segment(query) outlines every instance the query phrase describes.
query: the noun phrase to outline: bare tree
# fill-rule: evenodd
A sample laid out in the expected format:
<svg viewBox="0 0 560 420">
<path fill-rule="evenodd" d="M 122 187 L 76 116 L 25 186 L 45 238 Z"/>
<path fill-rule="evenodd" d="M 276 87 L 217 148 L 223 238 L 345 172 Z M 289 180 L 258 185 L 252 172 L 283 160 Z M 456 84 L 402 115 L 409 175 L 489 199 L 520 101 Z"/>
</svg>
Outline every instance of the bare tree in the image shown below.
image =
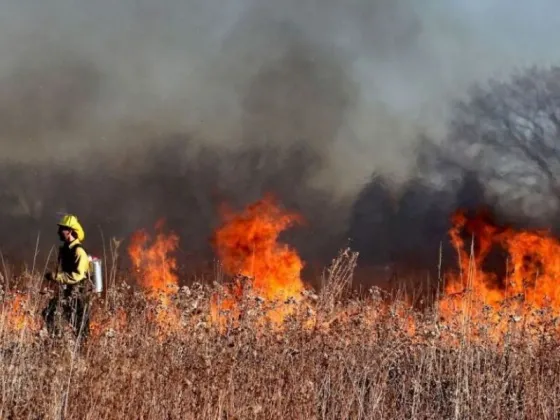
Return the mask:
<svg viewBox="0 0 560 420">
<path fill-rule="evenodd" d="M 545 69 L 533 68 L 518 73 L 508 81 L 491 81 L 485 85 L 477 85 L 471 92 L 468 100 L 456 103 L 448 135 L 442 145 L 423 141 L 420 160 L 421 167 L 453 177 L 464 171 L 475 173 L 486 187 L 487 191 L 491 191 L 503 207 L 539 219 L 548 219 L 557 212 L 560 202 L 560 68 L 554 67 Z"/>
<path fill-rule="evenodd" d="M 455 103 L 447 137 L 442 141 L 424 138 L 418 146 L 417 176 L 399 188 L 399 195 L 394 195 L 381 178 L 375 178 L 364 187 L 353 208 L 349 233 L 362 262 L 380 263 L 410 261 L 416 259 L 421 263 L 433 261 L 441 243 L 446 243 L 451 214 L 459 208 L 467 210 L 488 209 L 503 223 L 520 227 L 543 225 L 554 228 L 560 201 L 560 68 L 539 69 L 530 68 L 506 81 L 491 80 L 488 84 L 475 86 L 465 100 Z"/>
</svg>

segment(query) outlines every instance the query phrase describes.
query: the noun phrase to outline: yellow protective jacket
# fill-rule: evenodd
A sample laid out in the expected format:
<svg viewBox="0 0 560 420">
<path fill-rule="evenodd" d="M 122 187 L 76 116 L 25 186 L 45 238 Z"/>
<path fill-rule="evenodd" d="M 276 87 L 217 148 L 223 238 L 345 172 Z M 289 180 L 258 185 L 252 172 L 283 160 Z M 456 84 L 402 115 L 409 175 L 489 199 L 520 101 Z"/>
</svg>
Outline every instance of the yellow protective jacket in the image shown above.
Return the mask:
<svg viewBox="0 0 560 420">
<path fill-rule="evenodd" d="M 79 283 L 87 278 L 89 269 L 89 261 L 87 253 L 81 245 L 80 241 L 77 239 L 72 242 L 61 246 L 59 250 L 58 269 L 55 279 L 55 281 L 64 284 L 75 284 Z"/>
</svg>

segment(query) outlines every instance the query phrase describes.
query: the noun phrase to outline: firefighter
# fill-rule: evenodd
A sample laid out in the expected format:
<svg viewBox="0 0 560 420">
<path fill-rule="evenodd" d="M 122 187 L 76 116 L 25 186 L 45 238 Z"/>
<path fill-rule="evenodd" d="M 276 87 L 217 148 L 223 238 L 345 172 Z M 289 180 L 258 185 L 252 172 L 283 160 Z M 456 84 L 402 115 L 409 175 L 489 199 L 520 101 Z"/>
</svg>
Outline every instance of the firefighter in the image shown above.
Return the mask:
<svg viewBox="0 0 560 420">
<path fill-rule="evenodd" d="M 89 314 L 87 298 L 87 285 L 89 277 L 89 258 L 82 244 L 85 237 L 85 233 L 76 216 L 68 214 L 62 217 L 58 224 L 58 236 L 63 243 L 59 250 L 57 268 L 55 272 L 49 272 L 44 276 L 47 280 L 57 282 L 60 286 L 58 292 L 49 302 L 43 313 L 46 325 L 50 333 L 57 333 L 58 318 L 61 314 L 70 325 L 75 335 L 87 336 L 89 329 Z"/>
</svg>

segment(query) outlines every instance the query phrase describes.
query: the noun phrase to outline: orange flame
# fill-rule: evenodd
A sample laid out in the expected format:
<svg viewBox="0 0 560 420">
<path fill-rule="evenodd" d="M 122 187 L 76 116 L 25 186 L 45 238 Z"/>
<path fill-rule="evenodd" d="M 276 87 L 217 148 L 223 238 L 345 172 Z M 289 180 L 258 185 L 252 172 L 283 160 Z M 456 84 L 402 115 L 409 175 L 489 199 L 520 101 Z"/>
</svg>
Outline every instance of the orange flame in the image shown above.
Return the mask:
<svg viewBox="0 0 560 420">
<path fill-rule="evenodd" d="M 114 332 L 122 332 L 125 328 L 127 324 L 127 315 L 123 308 L 117 308 L 114 314 L 100 311 L 97 306 L 93 306 L 90 315 L 90 335 L 95 338 L 98 338 L 103 335 L 108 335 Z"/>
<path fill-rule="evenodd" d="M 461 274 L 448 274 L 445 296 L 440 305 L 443 316 L 449 320 L 471 320 L 473 324 L 485 330 L 488 336 L 498 338 L 511 329 L 512 323 L 521 323 L 525 330 L 531 333 L 536 331 L 535 327 L 541 326 L 549 320 L 560 315 L 560 243 L 546 231 L 516 231 L 508 227 L 499 227 L 494 223 L 486 212 L 479 212 L 473 219 L 468 219 L 464 212 L 457 212 L 453 217 L 453 226 L 450 231 L 451 240 L 458 252 Z M 501 276 L 488 267 L 490 253 L 501 250 L 507 254 L 504 272 Z M 473 247 L 469 250 L 462 236 L 463 232 L 470 235 L 474 238 Z"/>
<path fill-rule="evenodd" d="M 166 234 L 162 233 L 164 222 L 158 221 L 155 228 L 158 232 L 151 246 L 149 246 L 150 236 L 143 230 L 136 232 L 132 237 L 128 252 L 130 258 L 139 276 L 140 283 L 148 292 L 149 297 L 159 302 L 159 306 L 156 316 L 156 321 L 161 328 L 167 331 L 179 328 L 179 316 L 177 308 L 171 304 L 171 296 L 178 291 L 178 278 L 175 272 L 177 267 L 176 259 L 169 255 L 178 248 L 179 238 L 175 233 Z"/>
<path fill-rule="evenodd" d="M 29 310 L 29 297 L 19 294 L 18 294 L 5 298 L 3 309 L 4 321 L 9 331 L 21 331 L 25 329 L 32 331 L 38 331 L 40 328 L 40 322 L 33 316 Z"/>
<path fill-rule="evenodd" d="M 262 299 L 268 304 L 274 301 L 282 302 L 279 307 L 267 310 L 267 316 L 274 324 L 280 324 L 291 311 L 285 303 L 288 300 L 299 301 L 304 285 L 299 275 L 304 265 L 296 251 L 285 245 L 278 243 L 280 233 L 302 219 L 296 214 L 282 211 L 277 205 L 273 197 L 269 195 L 252 204 L 239 214 L 235 214 L 228 210 L 224 210 L 224 224 L 215 232 L 214 245 L 226 273 L 233 276 L 241 276 L 229 289 L 224 300 L 219 302 L 215 296 L 212 303 L 212 315 L 215 320 L 219 317 L 218 313 L 225 310 L 232 311 L 235 315 L 239 315 L 240 309 L 239 304 L 244 294 Z"/>
</svg>

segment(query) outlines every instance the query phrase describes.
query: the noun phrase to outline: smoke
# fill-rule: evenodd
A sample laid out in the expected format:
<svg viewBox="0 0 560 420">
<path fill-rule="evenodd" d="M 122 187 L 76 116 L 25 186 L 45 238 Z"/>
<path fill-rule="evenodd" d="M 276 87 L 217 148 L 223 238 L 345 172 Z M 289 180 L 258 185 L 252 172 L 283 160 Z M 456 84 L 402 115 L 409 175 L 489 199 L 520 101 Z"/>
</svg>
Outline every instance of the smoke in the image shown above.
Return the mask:
<svg viewBox="0 0 560 420">
<path fill-rule="evenodd" d="M 422 135 L 437 138 L 444 136 L 450 101 L 464 94 L 472 82 L 509 73 L 516 66 L 557 62 L 560 57 L 555 44 L 560 5 L 544 0 L 521 6 L 500 0 L 489 5 L 480 1 L 416 2 L 411 0 L 281 1 L 124 0 L 120 1 L 48 0 L 33 4 L 4 0 L 0 5 L 0 159 L 1 210 L 4 247 L 30 247 L 36 231 L 52 225 L 58 211 L 74 211 L 82 217 L 95 247 L 98 228 L 108 235 L 126 236 L 164 216 L 182 235 L 185 252 L 206 252 L 207 238 L 218 221 L 217 208 L 225 200 L 240 206 L 272 190 L 286 206 L 303 213 L 309 224 L 292 238 L 309 258 L 325 258 L 345 242 L 353 217 L 354 201 L 374 171 L 404 186 L 415 171 L 417 139 Z"/>
</svg>

